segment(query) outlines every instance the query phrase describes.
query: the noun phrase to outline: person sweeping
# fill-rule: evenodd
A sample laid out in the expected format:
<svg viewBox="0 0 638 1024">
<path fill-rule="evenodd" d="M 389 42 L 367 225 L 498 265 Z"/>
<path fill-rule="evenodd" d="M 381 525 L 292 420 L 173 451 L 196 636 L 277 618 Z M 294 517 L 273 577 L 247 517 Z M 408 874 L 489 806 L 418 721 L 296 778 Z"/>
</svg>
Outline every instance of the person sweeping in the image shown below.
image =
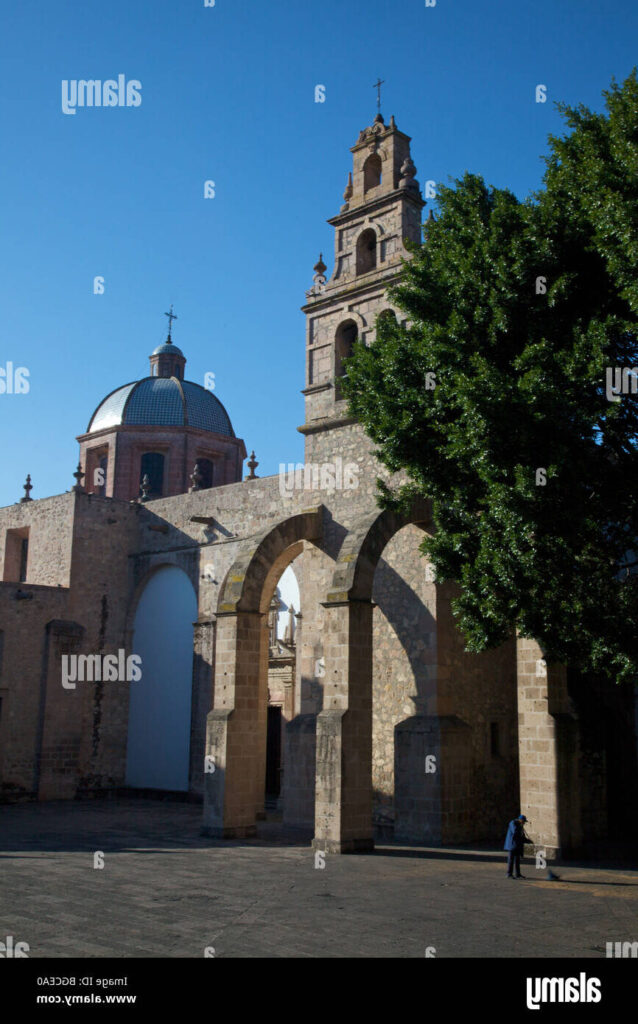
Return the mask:
<svg viewBox="0 0 638 1024">
<path fill-rule="evenodd" d="M 524 825 L 528 819 L 521 813 L 517 818 L 513 819 L 509 822 L 504 848 L 508 852 L 507 877 L 512 878 L 524 878 L 520 870 L 520 862 L 523 855 L 525 842 L 530 843 L 531 841 L 525 832 Z"/>
</svg>

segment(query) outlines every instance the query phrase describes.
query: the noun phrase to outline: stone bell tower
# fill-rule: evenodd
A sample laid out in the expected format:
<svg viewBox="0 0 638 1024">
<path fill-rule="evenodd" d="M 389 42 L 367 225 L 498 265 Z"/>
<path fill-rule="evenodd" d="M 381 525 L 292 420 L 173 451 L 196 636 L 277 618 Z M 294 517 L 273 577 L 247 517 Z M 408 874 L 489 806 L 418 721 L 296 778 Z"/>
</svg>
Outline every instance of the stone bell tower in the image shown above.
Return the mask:
<svg viewBox="0 0 638 1024">
<path fill-rule="evenodd" d="M 349 426 L 346 403 L 340 394 L 339 379 L 343 372 L 343 360 L 350 354 L 355 339 L 369 344 L 374 340 L 377 316 L 388 310 L 396 314 L 386 296 L 386 289 L 396 281 L 401 269 L 401 259 L 409 256 L 404 240 L 420 243 L 422 237 L 421 212 L 424 205 L 410 153 L 410 138 L 397 128 L 393 116 L 387 126 L 379 112 L 372 125 L 361 132 L 353 148 L 353 170 L 349 175 L 340 213 L 328 221 L 335 228 L 335 255 L 332 276 L 326 280 L 326 267 L 321 256 L 316 264 L 313 287 L 306 293 L 307 303 L 301 309 L 307 316 L 306 349 L 305 424 L 297 429 L 306 435 L 306 462 L 315 462 L 328 457 L 340 443 L 330 432 Z"/>
</svg>

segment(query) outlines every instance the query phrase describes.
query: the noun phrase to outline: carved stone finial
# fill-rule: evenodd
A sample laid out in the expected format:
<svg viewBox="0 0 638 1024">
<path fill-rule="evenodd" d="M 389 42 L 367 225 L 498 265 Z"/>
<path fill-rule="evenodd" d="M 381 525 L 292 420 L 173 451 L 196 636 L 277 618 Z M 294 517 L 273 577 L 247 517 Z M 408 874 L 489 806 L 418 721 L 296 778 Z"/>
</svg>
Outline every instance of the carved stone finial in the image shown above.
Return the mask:
<svg viewBox="0 0 638 1024">
<path fill-rule="evenodd" d="M 77 468 L 73 475 L 76 481 L 75 485 L 72 487 L 72 491 L 78 493 L 84 493 L 84 489 L 82 481 L 86 474 L 81 470 L 81 464 L 82 463 L 78 462 Z"/>
<path fill-rule="evenodd" d="M 244 479 L 249 480 L 257 479 L 255 472 L 255 470 L 259 464 L 255 457 L 255 452 L 253 450 L 247 464 L 251 473 Z"/>
<path fill-rule="evenodd" d="M 403 163 L 400 170 L 401 178 L 398 186 L 403 189 L 414 189 L 419 187 L 415 180 L 416 168 L 410 156 L 408 156 Z"/>
<path fill-rule="evenodd" d="M 20 499 L 20 503 L 24 503 L 29 502 L 33 500 L 30 496 L 30 492 L 33 488 L 31 482 L 31 477 L 29 473 L 26 478 L 26 481 L 22 488 L 25 490 L 25 495 Z"/>
<path fill-rule="evenodd" d="M 436 219 L 434 215 L 432 210 L 430 208 L 424 227 L 426 233 L 431 224 L 435 223 Z"/>
<path fill-rule="evenodd" d="M 322 253 L 320 253 L 319 259 L 317 263 L 313 267 L 317 275 L 324 275 L 327 268 L 323 261 L 322 257 Z"/>
<path fill-rule="evenodd" d="M 327 268 L 322 259 L 322 254 L 320 254 L 319 261 L 314 265 L 313 285 L 306 293 L 306 298 L 311 299 L 318 295 L 322 294 L 325 289 L 326 281 L 325 272 Z"/>
<path fill-rule="evenodd" d="M 144 474 L 141 484 L 141 492 L 140 501 L 145 502 L 149 500 L 150 492 L 150 478 L 148 474 Z"/>
<path fill-rule="evenodd" d="M 189 489 L 189 493 L 195 492 L 201 490 L 201 482 L 203 478 L 199 461 L 196 461 L 190 478 L 191 480 L 191 485 Z"/>
<path fill-rule="evenodd" d="M 343 194 L 344 201 L 345 201 L 341 208 L 341 212 L 345 212 L 348 208 L 350 199 L 352 198 L 353 193 L 352 172 L 349 172 L 346 187 Z"/>
</svg>

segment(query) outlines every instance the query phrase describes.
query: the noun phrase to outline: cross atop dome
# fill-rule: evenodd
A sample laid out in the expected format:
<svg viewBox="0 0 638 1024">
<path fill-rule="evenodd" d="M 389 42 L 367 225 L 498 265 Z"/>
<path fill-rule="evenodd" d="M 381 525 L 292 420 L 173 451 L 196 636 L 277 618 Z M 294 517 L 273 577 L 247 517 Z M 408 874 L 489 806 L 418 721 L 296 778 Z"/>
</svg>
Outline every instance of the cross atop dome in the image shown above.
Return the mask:
<svg viewBox="0 0 638 1024">
<path fill-rule="evenodd" d="M 169 324 L 168 334 L 167 339 L 167 343 L 170 344 L 172 343 L 172 321 L 178 318 L 173 312 L 173 303 L 170 307 L 170 312 L 163 314 L 168 318 Z"/>
<path fill-rule="evenodd" d="M 150 375 L 165 378 L 175 377 L 180 380 L 184 380 L 184 371 L 186 360 L 182 352 L 172 341 L 172 325 L 177 316 L 173 311 L 173 304 L 171 304 L 169 313 L 163 313 L 168 319 L 169 325 L 167 338 L 165 343 L 159 346 L 150 355 Z"/>
</svg>

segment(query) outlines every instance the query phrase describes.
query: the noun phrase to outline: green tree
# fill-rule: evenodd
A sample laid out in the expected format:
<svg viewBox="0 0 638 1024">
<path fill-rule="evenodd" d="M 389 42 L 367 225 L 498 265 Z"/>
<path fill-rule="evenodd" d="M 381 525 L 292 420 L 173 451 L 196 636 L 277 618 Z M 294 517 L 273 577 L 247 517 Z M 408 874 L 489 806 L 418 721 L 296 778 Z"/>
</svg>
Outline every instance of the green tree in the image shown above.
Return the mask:
<svg viewBox="0 0 638 1024">
<path fill-rule="evenodd" d="M 638 552 L 638 393 L 609 401 L 608 371 L 638 366 L 638 85 L 635 70 L 621 88 L 614 82 L 606 95 L 606 114 L 560 106 L 569 130 L 562 138 L 551 138 L 543 189 L 525 202 L 469 173 L 438 193 L 438 220 L 428 222 L 425 244 L 415 247 L 390 298 L 408 316 L 409 328 L 380 318 L 376 341 L 369 348 L 359 343 L 347 365 L 343 388 L 351 409 L 375 443 L 380 460 L 390 471 L 404 471 L 409 482 L 392 490 L 379 480 L 381 505 L 407 504 L 415 494 L 431 497 L 435 529 L 421 547 L 434 563 L 437 579 L 456 580 L 461 590 L 453 605 L 468 650 L 483 651 L 504 642 L 515 629 L 540 641 L 549 658 L 626 681 L 638 675 L 638 581 L 631 552 Z"/>
</svg>

